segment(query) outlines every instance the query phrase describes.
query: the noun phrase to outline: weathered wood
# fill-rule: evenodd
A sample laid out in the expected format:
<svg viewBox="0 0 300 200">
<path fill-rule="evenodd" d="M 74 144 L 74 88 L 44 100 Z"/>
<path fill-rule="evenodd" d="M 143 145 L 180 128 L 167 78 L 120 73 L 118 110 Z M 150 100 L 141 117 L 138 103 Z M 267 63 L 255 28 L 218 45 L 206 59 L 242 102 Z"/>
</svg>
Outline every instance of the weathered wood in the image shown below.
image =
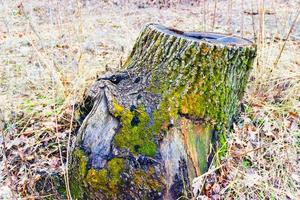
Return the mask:
<svg viewBox="0 0 300 200">
<path fill-rule="evenodd" d="M 230 125 L 233 117 L 236 113 L 238 100 L 242 97 L 256 52 L 255 46 L 249 41 L 241 38 L 211 33 L 182 32 L 153 24 L 149 24 L 143 30 L 137 40 L 123 70 L 100 78 L 87 92 L 87 103 L 92 106 L 81 126 L 72 154 L 72 158 L 69 170 L 71 190 L 74 199 L 176 199 L 182 196 L 192 197 L 191 184 L 193 178 L 204 173 L 211 161 L 213 146 L 217 147 L 224 143 L 224 133 Z"/>
</svg>

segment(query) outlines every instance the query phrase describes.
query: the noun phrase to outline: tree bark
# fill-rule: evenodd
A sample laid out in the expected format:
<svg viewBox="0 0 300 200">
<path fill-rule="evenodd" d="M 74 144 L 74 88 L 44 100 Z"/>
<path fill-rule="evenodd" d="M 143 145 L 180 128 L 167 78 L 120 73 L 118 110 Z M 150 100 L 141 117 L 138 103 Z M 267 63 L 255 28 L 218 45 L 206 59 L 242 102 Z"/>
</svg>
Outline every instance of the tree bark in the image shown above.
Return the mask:
<svg viewBox="0 0 300 200">
<path fill-rule="evenodd" d="M 191 185 L 193 178 L 206 172 L 214 154 L 213 150 L 225 145 L 225 134 L 232 122 L 232 118 L 236 114 L 238 102 L 243 95 L 256 52 L 256 47 L 249 41 L 241 38 L 212 33 L 184 32 L 149 23 L 141 32 L 125 65 L 124 70 L 103 76 L 88 90 L 84 108 L 86 116 L 79 130 L 77 139 L 73 148 L 69 169 L 70 185 L 72 196 L 76 199 L 176 199 L 183 196 L 190 198 L 193 196 Z"/>
</svg>

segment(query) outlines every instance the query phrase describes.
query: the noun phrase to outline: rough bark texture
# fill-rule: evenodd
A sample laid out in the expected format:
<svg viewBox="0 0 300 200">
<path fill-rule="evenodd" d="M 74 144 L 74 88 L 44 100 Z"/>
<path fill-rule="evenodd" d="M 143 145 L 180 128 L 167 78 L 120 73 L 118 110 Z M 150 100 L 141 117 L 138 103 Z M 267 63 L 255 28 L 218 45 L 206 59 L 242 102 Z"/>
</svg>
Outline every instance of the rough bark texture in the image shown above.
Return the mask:
<svg viewBox="0 0 300 200">
<path fill-rule="evenodd" d="M 88 90 L 87 95 L 85 118 L 79 131 L 77 140 L 74 146 L 70 168 L 70 182 L 73 198 L 78 199 L 176 199 L 182 196 L 192 197 L 191 181 L 206 171 L 211 159 L 213 147 L 221 146 L 224 142 L 224 133 L 231 123 L 232 118 L 236 113 L 237 104 L 244 91 L 255 55 L 256 49 L 252 43 L 244 39 L 209 33 L 187 33 L 157 25 L 149 24 L 142 31 L 122 71 L 102 77 Z"/>
</svg>

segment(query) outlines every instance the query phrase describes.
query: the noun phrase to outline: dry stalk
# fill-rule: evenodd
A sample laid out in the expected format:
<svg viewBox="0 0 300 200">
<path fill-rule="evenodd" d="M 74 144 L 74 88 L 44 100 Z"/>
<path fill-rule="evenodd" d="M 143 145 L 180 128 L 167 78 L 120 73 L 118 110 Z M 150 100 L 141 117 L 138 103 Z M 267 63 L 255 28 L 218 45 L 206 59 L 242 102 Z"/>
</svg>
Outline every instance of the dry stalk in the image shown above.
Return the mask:
<svg viewBox="0 0 300 200">
<path fill-rule="evenodd" d="M 275 62 L 274 63 L 274 69 L 278 64 L 280 59 L 285 48 L 287 42 L 296 24 L 300 14 L 300 4 L 299 7 L 296 13 L 296 15 L 292 23 L 284 40 L 284 42 L 277 57 L 276 58 Z"/>
</svg>

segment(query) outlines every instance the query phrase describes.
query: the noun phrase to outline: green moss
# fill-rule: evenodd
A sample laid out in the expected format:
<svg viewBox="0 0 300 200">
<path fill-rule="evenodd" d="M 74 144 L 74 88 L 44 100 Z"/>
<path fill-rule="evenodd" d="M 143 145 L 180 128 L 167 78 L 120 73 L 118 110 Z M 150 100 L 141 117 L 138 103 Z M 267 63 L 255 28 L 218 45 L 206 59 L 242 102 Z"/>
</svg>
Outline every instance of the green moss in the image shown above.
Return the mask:
<svg viewBox="0 0 300 200">
<path fill-rule="evenodd" d="M 75 180 L 74 180 L 70 182 L 70 187 L 71 195 L 73 199 L 77 200 L 82 198 L 83 192 L 82 184 L 78 182 L 77 183 L 78 179 L 75 183 Z"/>
<path fill-rule="evenodd" d="M 212 48 L 207 46 L 206 44 L 202 44 L 198 52 L 196 51 L 194 46 L 192 45 L 186 50 L 182 57 L 178 57 L 178 60 L 171 62 L 163 69 L 164 73 L 159 69 L 153 71 L 150 87 L 148 88 L 151 92 L 162 95 L 162 100 L 160 103 L 160 108 L 154 112 L 154 123 L 156 127 L 164 128 L 171 118 L 173 119 L 175 124 L 180 112 L 194 119 L 199 119 L 203 120 L 203 126 L 207 127 L 206 131 L 210 137 L 212 129 L 217 131 L 219 140 L 217 144 L 218 152 L 218 157 L 224 156 L 227 150 L 226 133 L 230 126 L 232 117 L 234 116 L 237 110 L 237 104 L 239 100 L 244 92 L 253 60 L 253 56 L 249 56 L 250 50 L 239 51 L 235 50 L 232 52 L 227 48 L 221 49 L 216 47 Z M 205 146 L 206 142 L 199 139 L 195 139 L 194 143 L 197 144 L 202 167 L 206 161 L 206 157 L 203 153 L 204 149 L 209 149 Z"/>
<path fill-rule="evenodd" d="M 166 131 L 170 120 L 170 116 L 168 112 L 167 113 L 168 108 L 167 101 L 163 101 L 160 105 L 160 108 L 153 113 L 154 123 L 153 121 L 152 131 L 159 131 L 160 129 L 164 131 L 165 129 Z"/>
<path fill-rule="evenodd" d="M 162 177 L 158 177 L 154 176 L 156 175 L 154 167 L 150 167 L 146 172 L 143 170 L 139 170 L 141 169 L 136 170 L 134 174 L 133 175 L 133 181 L 134 185 L 138 186 L 142 186 L 145 188 L 143 189 L 151 190 L 155 191 L 160 192 L 162 191 L 164 187 L 163 183 L 164 181 Z"/>
<path fill-rule="evenodd" d="M 141 154 L 148 156 L 155 156 L 157 149 L 157 145 L 155 141 L 155 133 L 153 129 L 150 125 L 150 118 L 147 112 L 142 108 L 138 108 L 133 111 L 128 110 L 123 108 L 119 105 L 115 103 L 115 110 L 121 111 L 121 113 L 117 112 L 117 116 L 120 116 L 121 125 L 122 125 L 120 132 L 115 136 L 114 141 L 115 145 L 121 148 L 129 149 L 134 155 Z"/>
<path fill-rule="evenodd" d="M 122 184 L 120 179 L 120 175 L 121 173 L 124 169 L 125 162 L 124 159 L 118 158 L 114 158 L 108 162 L 108 170 L 110 178 L 109 184 L 109 188 L 113 191 L 112 192 L 116 193 L 118 189 L 119 185 L 121 185 Z"/>
<path fill-rule="evenodd" d="M 84 179 L 85 184 L 86 183 L 94 189 L 97 190 L 101 190 L 107 192 L 108 190 L 108 189 L 107 185 L 109 181 L 108 176 L 108 170 L 106 169 L 102 169 L 98 171 L 95 169 L 89 169 L 87 175 Z"/>
<path fill-rule="evenodd" d="M 82 182 L 85 177 L 87 172 L 87 168 L 86 168 L 88 160 L 88 159 L 82 150 L 78 149 L 77 149 L 73 151 L 72 157 L 74 164 L 72 169 L 70 169 L 70 173 L 71 173 L 70 177 L 72 177 L 70 180 L 70 188 L 72 196 L 75 199 L 79 199 L 82 197 L 83 193 L 82 186 Z"/>
<path fill-rule="evenodd" d="M 113 101 L 114 111 L 114 115 L 115 117 L 119 117 L 123 114 L 124 110 L 124 108 L 116 102 L 116 100 Z"/>
<path fill-rule="evenodd" d="M 121 174 L 125 169 L 125 160 L 122 158 L 114 158 L 108 161 L 106 167 L 102 169 L 98 170 L 94 169 L 94 168 L 87 170 L 87 161 L 83 151 L 78 149 L 74 151 L 73 155 L 76 160 L 76 164 L 74 169 L 78 169 L 77 172 L 72 174 L 71 191 L 72 197 L 75 199 L 84 199 L 84 192 L 99 192 L 100 189 L 104 193 L 107 198 L 112 199 L 118 197 L 119 193 L 124 185 L 121 178 Z M 132 180 L 136 186 L 140 186 L 146 189 L 156 191 L 162 191 L 164 186 L 163 185 L 163 177 L 157 177 L 154 167 L 150 167 L 147 171 L 141 170 L 143 169 L 138 169 L 133 172 Z M 91 188 L 89 189 L 82 190 L 87 187 Z"/>
<path fill-rule="evenodd" d="M 164 73 L 160 73 L 160 70 L 153 70 L 151 77 L 151 83 L 147 90 L 157 94 L 162 95 L 162 100 L 157 110 L 152 113 L 153 116 L 152 121 L 148 113 L 141 107 L 134 111 L 130 111 L 116 102 L 113 103 L 116 117 L 120 117 L 121 124 L 122 126 L 120 132 L 116 135 L 114 140 L 115 144 L 121 148 L 129 149 L 134 155 L 141 154 L 148 156 L 155 156 L 157 149 L 156 135 L 163 129 L 167 127 L 171 118 L 175 123 L 181 112 L 193 118 L 205 120 L 205 124 L 212 124 L 212 128 L 222 132 L 229 126 L 230 120 L 236 111 L 236 106 L 238 99 L 235 94 L 241 93 L 246 82 L 246 77 L 240 68 L 247 64 L 242 62 L 241 66 L 228 63 L 229 62 L 233 63 L 237 62 L 238 57 L 233 56 L 232 60 L 227 60 L 228 49 L 221 50 L 216 48 L 212 49 L 205 44 L 203 44 L 198 52 L 195 51 L 195 46 L 191 45 L 186 51 L 183 57 L 178 59 L 176 62 L 172 62 L 167 66 L 168 70 Z M 164 38 L 159 38 L 154 45 L 159 45 Z M 138 119 L 139 123 L 134 125 L 131 123 L 133 119 Z M 163 52 L 157 51 L 156 56 L 160 57 Z M 190 61 L 193 57 L 193 62 Z"/>
<path fill-rule="evenodd" d="M 221 165 L 221 161 L 225 156 L 228 151 L 227 137 L 226 134 L 228 131 L 228 129 L 226 128 L 222 128 L 224 129 L 219 128 L 218 139 L 216 146 L 215 160 L 216 164 L 217 165 Z"/>
<path fill-rule="evenodd" d="M 65 185 L 61 186 L 60 184 L 57 188 L 58 193 L 62 196 L 65 197 L 67 196 L 67 193 Z"/>
<path fill-rule="evenodd" d="M 83 192 L 84 194 L 83 188 L 87 186 L 87 185 L 96 191 L 101 190 L 111 197 L 116 195 L 119 189 L 119 187 L 122 183 L 121 182 L 120 175 L 124 168 L 125 163 L 124 159 L 120 158 L 114 158 L 107 163 L 107 167 L 99 170 L 93 169 L 87 169 L 87 165 L 88 159 L 82 150 L 76 149 L 73 153 L 73 157 L 75 164 L 72 170 L 70 187 L 72 196 L 75 199 L 79 199 L 83 198 Z"/>
<path fill-rule="evenodd" d="M 84 179 L 84 183 L 88 185 L 95 190 L 101 190 L 107 194 L 105 195 L 112 197 L 117 195 L 120 187 L 122 184 L 120 177 L 121 172 L 124 170 L 124 166 L 125 162 L 124 159 L 120 158 L 113 158 L 112 160 L 108 161 L 107 166 L 107 167 L 100 170 L 92 169 L 88 170 L 88 172 L 85 178 Z"/>
<path fill-rule="evenodd" d="M 185 95 L 185 96 L 182 101 L 180 107 L 181 112 L 184 114 L 189 114 L 190 116 L 197 117 L 201 117 L 205 116 L 206 106 L 206 105 L 202 103 L 205 101 L 204 97 L 200 94 L 188 94 L 190 95 Z"/>
<path fill-rule="evenodd" d="M 116 196 L 122 184 L 122 182 L 120 178 L 121 173 L 124 169 L 125 163 L 124 159 L 120 158 L 113 158 L 112 160 L 108 161 L 107 166 L 107 167 L 100 170 L 92 169 L 88 170 L 87 176 L 84 179 L 84 183 L 88 185 L 95 190 L 102 190 L 107 196 L 112 197 Z"/>
<path fill-rule="evenodd" d="M 79 174 L 82 178 L 83 177 L 86 175 L 87 171 L 86 166 L 87 166 L 88 158 L 87 158 L 82 150 L 76 149 L 74 152 L 73 156 L 79 160 Z"/>
</svg>

